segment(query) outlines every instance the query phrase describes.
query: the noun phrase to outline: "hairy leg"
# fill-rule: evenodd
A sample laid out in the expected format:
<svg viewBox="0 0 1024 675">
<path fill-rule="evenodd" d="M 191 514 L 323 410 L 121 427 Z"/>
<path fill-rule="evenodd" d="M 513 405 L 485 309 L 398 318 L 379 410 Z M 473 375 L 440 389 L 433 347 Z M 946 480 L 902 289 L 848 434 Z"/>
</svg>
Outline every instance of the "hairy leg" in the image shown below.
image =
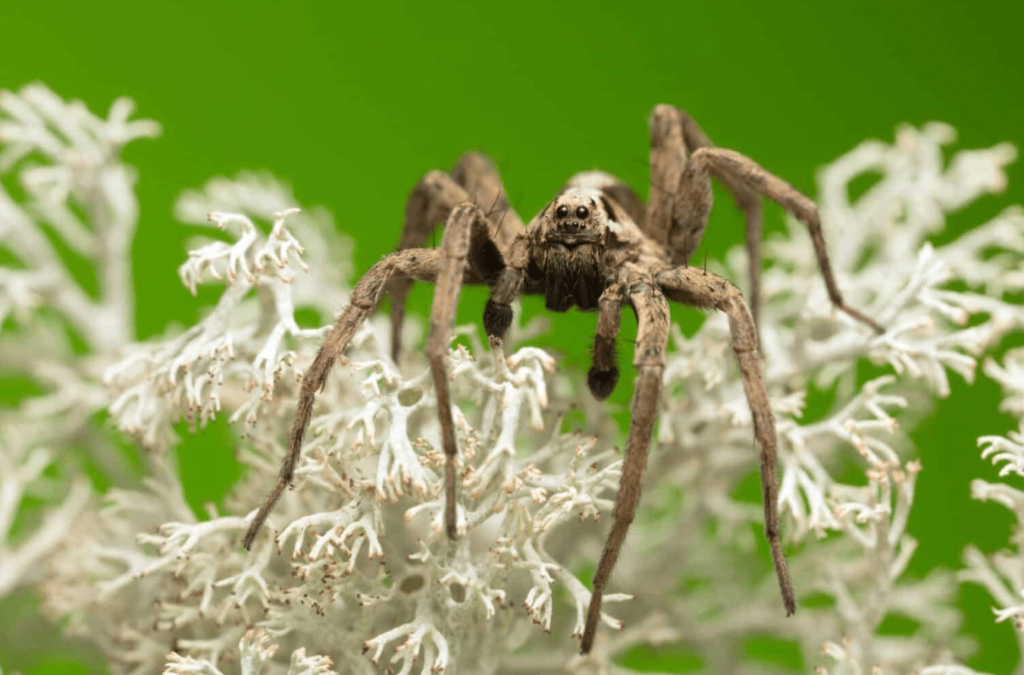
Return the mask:
<svg viewBox="0 0 1024 675">
<path fill-rule="evenodd" d="M 680 155 L 686 163 L 686 152 L 715 146 L 693 119 L 686 112 L 669 105 L 655 106 L 650 122 L 652 141 L 652 182 L 672 192 L 678 183 L 670 181 L 675 170 L 663 169 L 655 160 L 654 147 L 660 143 L 667 146 L 660 156 L 662 162 L 678 161 Z M 759 314 L 762 226 L 761 198 L 741 181 L 731 176 L 718 176 L 732 194 L 745 217 L 750 276 L 750 306 L 756 321 Z M 681 193 L 666 212 L 671 222 L 666 240 L 675 264 L 686 264 L 699 246 L 707 221 L 707 213 L 701 214 L 702 204 L 695 205 Z M 710 208 L 710 189 L 707 198 L 707 208 Z M 679 178 L 686 179 L 682 171 Z M 680 192 L 687 188 L 680 186 Z M 661 192 L 655 187 L 654 192 Z"/>
<path fill-rule="evenodd" d="M 446 223 L 436 281 L 435 299 L 432 308 L 427 351 L 436 391 L 443 446 L 446 458 L 445 485 L 445 520 L 448 537 L 453 540 L 457 538 L 457 487 L 456 464 L 458 451 L 452 414 L 446 362 L 458 299 L 467 270 L 467 260 L 470 272 L 485 279 L 490 284 L 506 276 L 503 259 L 491 237 L 488 222 L 483 211 L 472 203 L 463 203 L 454 208 Z M 502 268 L 488 267 L 499 261 Z"/>
<path fill-rule="evenodd" d="M 523 227 L 521 219 L 509 206 L 497 172 L 492 161 L 480 153 L 467 153 L 460 158 L 450 175 L 440 171 L 432 171 L 422 178 L 413 189 L 407 202 L 405 220 L 398 250 L 424 246 L 431 232 L 437 224 L 445 222 L 454 207 L 462 202 L 473 202 L 486 211 L 492 232 L 492 238 L 503 253 Z M 390 282 L 392 338 L 392 358 L 397 361 L 400 353 L 402 327 L 404 322 L 406 298 L 412 285 L 412 279 L 400 278 Z"/>
<path fill-rule="evenodd" d="M 884 328 L 861 312 L 845 303 L 834 278 L 827 251 L 817 206 L 812 200 L 795 189 L 790 184 L 770 173 L 749 158 L 735 151 L 718 148 L 701 148 L 692 154 L 690 161 L 693 171 L 693 180 L 707 181 L 709 173 L 721 178 L 741 182 L 750 189 L 775 201 L 789 211 L 808 227 L 816 254 L 819 269 L 825 281 L 829 297 L 836 308 L 870 327 L 878 333 L 884 333 Z"/>
<path fill-rule="evenodd" d="M 632 406 L 632 416 L 620 484 L 613 515 L 613 522 L 593 580 L 593 587 L 580 652 L 586 655 L 591 649 L 600 617 L 603 591 L 617 560 L 639 501 L 648 452 L 658 411 L 658 404 L 664 367 L 670 317 L 667 302 L 659 289 L 647 281 L 636 280 L 628 287 L 628 298 L 638 316 L 638 331 L 634 363 L 638 371 L 636 390 Z"/>
<path fill-rule="evenodd" d="M 770 545 L 774 565 L 787 616 L 796 612 L 795 595 L 781 544 L 777 503 L 776 450 L 776 434 L 773 414 L 757 351 L 757 335 L 754 321 L 738 289 L 723 278 L 696 268 L 677 268 L 660 271 L 654 279 L 670 300 L 686 305 L 723 311 L 729 318 L 733 350 L 738 363 L 747 400 L 752 414 L 755 436 L 761 449 L 760 464 L 765 527 L 765 533 Z"/>
<path fill-rule="evenodd" d="M 644 228 L 646 234 L 660 244 L 668 246 L 673 226 L 673 214 L 676 203 L 681 199 L 677 192 L 687 161 L 687 147 L 683 134 L 681 120 L 682 112 L 672 106 L 658 105 L 653 110 L 649 120 L 651 188 L 648 201 L 647 216 Z"/>
<path fill-rule="evenodd" d="M 655 238 L 668 247 L 674 264 L 686 264 L 699 246 L 706 226 L 711 204 L 710 186 L 694 185 L 691 170 L 687 163 L 687 152 L 715 146 L 690 116 L 686 112 L 669 105 L 662 104 L 654 107 L 649 124 L 651 136 L 651 168 L 652 188 L 650 209 L 652 213 L 650 228 L 660 233 Z M 740 180 L 730 175 L 717 176 L 732 194 L 745 217 L 750 279 L 750 306 L 756 322 L 759 315 L 762 226 L 762 211 L 760 197 Z"/>
<path fill-rule="evenodd" d="M 303 437 L 310 420 L 316 393 L 322 390 L 332 367 L 359 326 L 375 307 L 384 293 L 389 279 L 399 276 L 425 281 L 435 281 L 442 255 L 440 251 L 428 249 L 409 249 L 388 255 L 368 271 L 354 287 L 349 304 L 339 318 L 302 379 L 296 416 L 291 429 L 288 448 L 276 483 L 250 524 L 243 541 L 243 546 L 248 550 L 274 505 L 287 486 L 291 483 L 301 450 Z"/>
<path fill-rule="evenodd" d="M 515 237 L 523 232 L 524 226 L 523 221 L 508 201 L 508 196 L 494 162 L 484 154 L 469 151 L 461 156 L 452 171 L 452 178 L 468 193 L 470 200 L 484 210 L 486 218 L 493 226 L 492 237 L 502 252 L 507 251 Z"/>
</svg>

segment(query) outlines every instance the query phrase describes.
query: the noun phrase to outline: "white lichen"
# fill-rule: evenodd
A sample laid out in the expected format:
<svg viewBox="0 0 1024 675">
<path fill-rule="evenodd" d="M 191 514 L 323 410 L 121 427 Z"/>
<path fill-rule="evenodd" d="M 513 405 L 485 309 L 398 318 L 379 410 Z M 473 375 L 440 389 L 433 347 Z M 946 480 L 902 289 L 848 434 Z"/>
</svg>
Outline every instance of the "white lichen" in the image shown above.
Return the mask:
<svg viewBox="0 0 1024 675">
<path fill-rule="evenodd" d="M 212 222 L 229 238 L 197 242 L 178 271 L 185 288 L 223 284 L 219 301 L 196 325 L 142 343 L 131 340 L 124 282 L 107 312 L 120 312 L 109 344 L 91 343 L 94 354 L 33 371 L 54 390 L 38 419 L 68 410 L 107 409 L 115 426 L 148 450 L 145 485 L 119 485 L 90 507 L 76 488 L 51 513 L 82 512 L 40 584 L 47 613 L 102 649 L 114 673 L 358 673 L 627 672 L 620 657 L 638 644 L 673 645 L 699 655 L 707 672 L 766 673 L 765 663 L 747 658 L 742 644 L 754 633 L 796 642 L 817 672 L 965 674 L 971 643 L 961 635 L 955 574 L 938 570 L 920 580 L 903 576 L 918 543 L 906 531 L 917 483 L 929 479 L 906 435 L 929 399 L 950 395 L 950 373 L 971 382 L 979 356 L 1024 323 L 1024 309 L 1003 297 L 1024 287 L 1024 214 L 1016 207 L 941 247 L 928 243 L 950 212 L 1005 186 L 1011 146 L 960 152 L 944 163 L 941 146 L 954 140 L 949 126 L 899 129 L 895 143 L 866 142 L 821 172 L 818 200 L 839 283 L 849 301 L 889 328 L 880 337 L 831 308 L 807 232 L 793 220 L 786 237 L 769 240 L 761 328 L 766 376 L 778 420 L 780 493 L 785 539 L 799 596 L 819 599 L 786 621 L 761 537 L 762 506 L 735 493 L 758 467 L 750 416 L 730 350 L 726 318 L 711 315 L 690 338 L 675 328 L 665 373 L 665 393 L 641 511 L 605 601 L 604 623 L 591 656 L 575 654 L 590 593 L 583 579 L 598 557 L 620 473 L 619 431 L 581 385 L 582 375 L 560 370 L 533 326 L 514 326 L 501 357 L 485 348 L 475 327 L 460 329 L 448 362 L 460 452 L 459 541 L 442 535 L 443 475 L 435 394 L 422 351 L 410 348 L 399 365 L 390 360 L 388 322 L 376 315 L 359 329 L 319 399 L 295 477 L 248 554 L 240 538 L 278 472 L 302 374 L 348 292 L 348 245 L 322 210 L 301 209 L 287 189 L 261 174 L 214 180 L 180 199 L 176 213 L 186 223 Z M 223 414 L 236 430 L 245 473 L 223 505 L 199 517 L 189 508 L 168 452 L 178 442 L 173 425 L 187 418 L 195 434 Z M 26 272 L 0 269 L 0 291 L 17 319 L 31 325 L 46 304 L 76 322 L 75 295 L 42 257 L 26 252 Z M 961 579 L 982 582 L 999 602 L 996 619 L 1024 623 L 1024 557 L 1016 537 L 1013 551 L 988 558 L 971 549 Z M 4 510 L 70 440 L 49 437 L 0 453 L 0 556 L 9 539 Z M 32 133 L 6 133 L 2 159 L 43 185 L 29 200 L 72 198 L 87 178 L 73 174 L 77 158 L 35 141 L 57 170 L 39 176 L 18 162 Z M 984 440 L 984 454 L 1006 473 L 1023 473 L 1023 432 Z M 1008 405 L 1024 418 L 1024 354 L 984 368 L 1008 389 Z M 976 481 L 975 496 L 999 501 L 1024 519 L 1024 492 Z M 810 386 L 834 389 L 836 403 L 821 419 L 801 421 Z M 34 209 L 6 198 L 0 208 L 17 209 L 21 220 L 0 219 L 0 227 L 39 231 Z M 912 636 L 880 635 L 880 624 L 892 612 L 920 624 Z M 129 124 L 118 106 L 108 136 L 122 142 L 154 128 Z M 82 118 L 81 109 L 46 94 L 54 126 Z M 1 99 L 19 129 L 33 126 L 22 109 L 33 90 Z M 61 228 L 86 251 L 104 227 L 77 228 L 68 220 Z M 867 171 L 881 177 L 862 196 L 850 199 L 849 184 Z M 727 258 L 730 278 L 745 278 L 745 257 L 738 251 Z M 562 415 L 574 409 L 587 416 L 577 431 L 567 429 Z M 49 342 L 27 346 L 37 362 L 51 357 Z M 861 383 L 855 365 L 870 362 L 876 375 Z M 300 326 L 299 309 L 311 309 L 320 321 Z M 36 533 L 50 547 L 46 523 Z"/>
<path fill-rule="evenodd" d="M 1016 520 L 1016 525 L 1009 539 L 1008 547 L 991 555 L 986 555 L 972 545 L 964 553 L 966 568 L 960 575 L 962 580 L 980 585 L 986 589 L 996 603 L 992 610 L 997 622 L 1012 621 L 1021 655 L 1024 656 L 1024 528 L 1024 492 L 1010 484 L 1013 474 L 1022 475 L 1022 437 L 1020 431 L 1009 431 L 1005 437 L 991 435 L 980 437 L 977 442 L 982 449 L 981 456 L 999 468 L 998 477 L 1004 480 L 997 483 L 975 478 L 971 485 L 972 496 L 977 500 L 994 502 L 1010 510 Z M 1024 350 L 1014 349 L 1005 354 L 1002 366 L 992 358 L 985 361 L 983 371 L 1002 386 L 1004 397 L 1001 409 L 1018 417 L 1020 429 L 1024 429 L 1024 367 Z"/>
<path fill-rule="evenodd" d="M 264 631 L 250 630 L 241 639 L 238 646 L 241 675 L 260 675 L 269 672 L 266 667 L 273 659 L 278 650 L 278 645 L 274 644 Z M 167 662 L 163 675 L 226 675 L 215 665 L 206 659 L 197 659 L 172 652 L 167 655 Z M 299 648 L 292 653 L 287 675 L 338 675 L 331 667 L 333 664 L 330 658 L 323 656 L 306 656 L 305 649 Z"/>
<path fill-rule="evenodd" d="M 134 171 L 118 159 L 121 147 L 134 140 L 158 135 L 161 127 L 150 120 L 129 120 L 134 105 L 124 97 L 114 102 L 106 119 L 92 115 L 81 102 L 66 102 L 44 86 L 34 83 L 17 92 L 0 91 L 0 250 L 11 261 L 0 270 L 0 371 L 32 380 L 43 393 L 21 400 L 16 407 L 0 412 L 0 599 L 17 586 L 38 580 L 46 557 L 68 532 L 91 493 L 80 466 L 83 459 L 95 462 L 112 478 L 126 480 L 125 464 L 106 434 L 90 420 L 110 403 L 99 377 L 119 349 L 134 340 L 130 248 L 138 218 Z M 94 292 L 87 291 L 71 271 L 62 247 L 89 263 L 96 274 Z M 48 511 L 22 508 L 25 496 L 39 497 L 54 507 Z M 71 333 L 85 346 L 76 350 L 67 336 Z"/>
</svg>

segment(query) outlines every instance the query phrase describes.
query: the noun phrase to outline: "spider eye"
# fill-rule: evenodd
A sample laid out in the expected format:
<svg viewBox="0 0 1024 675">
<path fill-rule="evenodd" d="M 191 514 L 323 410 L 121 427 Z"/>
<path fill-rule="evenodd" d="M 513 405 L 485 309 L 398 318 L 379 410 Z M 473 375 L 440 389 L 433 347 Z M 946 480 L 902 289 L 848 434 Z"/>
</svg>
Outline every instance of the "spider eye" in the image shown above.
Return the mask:
<svg viewBox="0 0 1024 675">
<path fill-rule="evenodd" d="M 575 213 L 577 217 L 582 220 L 587 218 L 589 214 L 589 210 L 584 206 L 580 206 L 576 209 Z"/>
<path fill-rule="evenodd" d="M 557 208 L 556 213 L 557 217 L 564 218 L 568 216 L 568 206 L 562 205 Z"/>
</svg>

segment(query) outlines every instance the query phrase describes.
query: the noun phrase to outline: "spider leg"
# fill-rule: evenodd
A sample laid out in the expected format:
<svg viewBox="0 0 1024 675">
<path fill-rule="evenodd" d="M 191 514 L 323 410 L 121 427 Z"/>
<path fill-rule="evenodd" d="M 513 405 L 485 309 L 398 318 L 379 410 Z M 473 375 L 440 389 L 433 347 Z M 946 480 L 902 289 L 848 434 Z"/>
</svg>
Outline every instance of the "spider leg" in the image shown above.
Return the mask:
<svg viewBox="0 0 1024 675">
<path fill-rule="evenodd" d="M 752 415 L 755 436 L 761 449 L 760 467 L 766 538 L 769 542 L 783 602 L 788 616 L 796 612 L 795 596 L 780 538 L 776 468 L 776 435 L 774 419 L 757 351 L 757 333 L 753 319 L 738 289 L 723 278 L 693 267 L 684 268 L 676 267 L 662 270 L 655 277 L 656 282 L 670 300 L 686 305 L 723 311 L 729 318 L 733 349 L 738 363 L 746 396 Z"/>
<path fill-rule="evenodd" d="M 457 488 L 456 461 L 458 452 L 451 406 L 446 361 L 459 296 L 467 270 L 482 278 L 490 285 L 507 285 L 509 276 L 506 272 L 503 258 L 491 236 L 489 224 L 483 211 L 473 203 L 463 203 L 453 209 L 446 224 L 437 275 L 435 298 L 431 313 L 427 352 L 436 391 L 443 446 L 446 458 L 445 483 L 445 523 L 448 536 L 453 540 L 457 538 Z M 489 302 L 485 311 L 485 325 L 489 324 L 488 314 L 493 302 Z M 511 320 L 511 308 L 506 319 Z"/>
<path fill-rule="evenodd" d="M 480 153 L 466 153 L 459 159 L 450 175 L 440 171 L 433 171 L 425 175 L 413 189 L 407 202 L 404 226 L 398 250 L 424 246 L 435 225 L 446 221 L 453 208 L 460 203 L 471 201 L 487 211 L 486 217 L 491 226 L 492 236 L 500 251 L 506 251 L 512 240 L 524 228 L 521 219 L 508 204 L 498 173 L 492 161 Z M 392 338 L 392 358 L 397 362 L 400 352 L 402 327 L 404 322 L 406 298 L 414 280 L 407 278 L 396 278 L 390 282 Z"/>
<path fill-rule="evenodd" d="M 243 541 L 243 547 L 249 550 L 254 539 L 279 497 L 292 481 L 300 453 L 304 434 L 310 420 L 316 393 L 323 389 L 332 366 L 344 350 L 356 330 L 377 304 L 384 293 L 388 281 L 397 275 L 424 281 L 435 281 L 442 253 L 432 249 L 409 249 L 388 255 L 368 271 L 359 281 L 353 290 L 349 304 L 339 318 L 302 379 L 296 416 L 290 433 L 288 450 L 281 467 L 278 479 L 250 524 Z"/>
<path fill-rule="evenodd" d="M 484 154 L 476 152 L 470 152 L 462 155 L 453 168 L 451 176 L 469 195 L 471 200 L 485 211 L 485 217 L 494 227 L 492 236 L 501 252 L 506 252 L 516 236 L 524 229 L 523 220 L 509 203 L 508 196 L 494 162 Z"/>
<path fill-rule="evenodd" d="M 648 122 L 650 131 L 650 157 L 651 187 L 644 230 L 647 235 L 662 245 L 668 246 L 673 224 L 674 206 L 681 198 L 677 193 L 687 162 L 687 149 L 681 122 L 682 112 L 672 106 L 660 105 L 654 108 Z"/>
<path fill-rule="evenodd" d="M 634 363 L 638 371 L 629 433 L 618 494 L 613 514 L 613 522 L 593 580 L 593 588 L 580 652 L 586 655 L 591 649 L 600 617 L 603 591 L 618 557 L 639 501 L 649 447 L 657 414 L 669 329 L 670 315 L 665 297 L 659 289 L 648 280 L 633 280 L 628 289 L 628 299 L 637 314 L 638 330 Z"/>
<path fill-rule="evenodd" d="M 623 301 L 623 285 L 615 283 L 605 289 L 598 301 L 599 313 L 592 355 L 592 365 L 588 373 L 588 386 L 593 396 L 598 400 L 605 400 L 613 391 L 620 377 L 615 358 L 615 341 L 620 327 L 621 309 Z"/>
<path fill-rule="evenodd" d="M 710 186 L 692 185 L 694 180 L 687 164 L 687 152 L 715 146 L 687 112 L 662 103 L 654 108 L 649 122 L 651 137 L 651 169 L 652 189 L 649 209 L 651 213 L 650 235 L 668 247 L 673 263 L 685 265 L 699 246 L 705 229 L 711 204 Z M 759 316 L 762 230 L 762 207 L 760 197 L 739 178 L 730 174 L 716 175 L 732 194 L 745 217 L 750 280 L 749 297 L 751 310 L 756 322 Z"/>
<path fill-rule="evenodd" d="M 707 181 L 708 173 L 722 177 L 727 176 L 742 182 L 751 189 L 775 201 L 789 211 L 808 227 L 816 254 L 819 269 L 824 279 L 830 300 L 836 308 L 870 327 L 880 334 L 886 332 L 883 327 L 860 311 L 846 304 L 836 283 L 828 256 L 817 205 L 786 182 L 765 170 L 751 159 L 735 151 L 718 148 L 700 148 L 692 154 L 687 172 L 692 167 L 692 181 Z"/>
</svg>

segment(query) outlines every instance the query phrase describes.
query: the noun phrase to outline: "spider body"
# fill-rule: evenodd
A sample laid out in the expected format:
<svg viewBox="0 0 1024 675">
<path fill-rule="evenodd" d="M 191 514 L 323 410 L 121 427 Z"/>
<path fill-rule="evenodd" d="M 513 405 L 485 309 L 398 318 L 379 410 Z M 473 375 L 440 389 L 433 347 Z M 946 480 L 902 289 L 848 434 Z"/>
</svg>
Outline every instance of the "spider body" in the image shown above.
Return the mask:
<svg viewBox="0 0 1024 675">
<path fill-rule="evenodd" d="M 760 452 L 765 525 L 786 615 L 795 612 L 795 598 L 780 540 L 775 469 L 775 425 L 757 351 L 756 318 L 759 294 L 761 195 L 780 203 L 808 226 L 829 296 L 837 308 L 881 333 L 880 326 L 844 303 L 831 273 L 815 203 L 738 152 L 714 148 L 690 117 L 673 106 L 656 106 L 650 120 L 652 192 L 645 205 L 627 185 L 607 173 L 579 173 L 526 227 L 505 200 L 498 173 L 486 157 L 474 153 L 463 156 L 450 175 L 437 171 L 427 174 L 414 189 L 407 204 L 405 225 L 398 250 L 378 262 L 357 282 L 348 305 L 303 377 L 296 417 L 278 481 L 251 522 L 243 543 L 248 549 L 278 497 L 291 482 L 315 398 L 355 330 L 388 291 L 392 297 L 393 357 L 398 359 L 405 298 L 413 280 L 436 283 L 427 349 L 437 397 L 445 461 L 445 522 L 448 537 L 454 541 L 465 527 L 458 504 L 457 473 L 458 451 L 451 408 L 446 363 L 458 296 L 464 283 L 491 287 L 482 322 L 493 346 L 499 348 L 513 317 L 512 302 L 521 295 L 543 295 L 548 310 L 562 313 L 574 307 L 599 313 L 587 383 L 594 397 L 604 400 L 615 388 L 619 375 L 614 355 L 622 307 L 631 307 L 639 321 L 633 363 L 637 376 L 620 486 L 608 537 L 596 571 L 582 643 L 583 654 L 591 649 L 600 617 L 602 595 L 638 506 L 643 476 L 657 414 L 670 322 L 668 301 L 726 313 Z M 699 244 L 711 208 L 711 176 L 722 179 L 746 214 L 751 276 L 751 312 L 738 289 L 724 278 L 686 264 Z M 446 229 L 439 249 L 422 248 L 435 224 L 443 221 Z M 476 204 L 494 204 L 487 214 Z"/>
</svg>

